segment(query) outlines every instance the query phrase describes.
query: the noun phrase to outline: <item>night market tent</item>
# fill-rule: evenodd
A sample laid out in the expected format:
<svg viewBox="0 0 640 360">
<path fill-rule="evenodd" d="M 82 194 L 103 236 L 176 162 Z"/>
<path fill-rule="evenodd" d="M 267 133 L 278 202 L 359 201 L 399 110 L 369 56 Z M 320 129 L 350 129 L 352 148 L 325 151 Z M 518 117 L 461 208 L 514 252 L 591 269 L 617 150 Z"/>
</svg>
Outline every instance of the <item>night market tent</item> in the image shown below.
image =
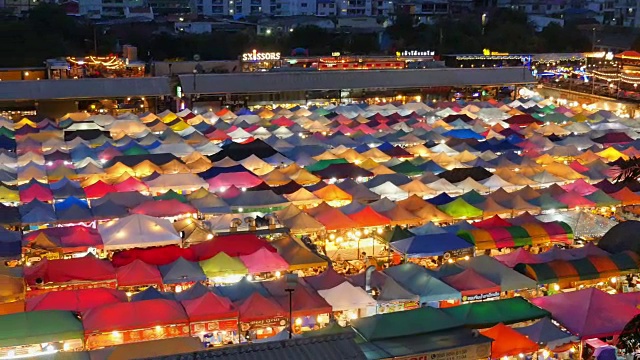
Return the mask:
<svg viewBox="0 0 640 360">
<path fill-rule="evenodd" d="M 140 214 L 136 214 L 126 217 L 98 225 L 98 230 L 103 240 L 105 250 L 113 250 L 131 248 L 139 248 L 172 245 L 177 245 L 181 244 L 182 240 L 169 220 L 149 216 Z"/>
<path fill-rule="evenodd" d="M 399 224 L 411 226 L 415 226 L 420 225 L 423 221 L 423 219 L 403 208 L 394 204 L 394 207 L 388 210 L 379 212 L 389 219 L 391 225 L 397 225 Z"/>
<path fill-rule="evenodd" d="M 461 300 L 461 293 L 429 274 L 426 269 L 418 265 L 410 263 L 406 263 L 401 265 L 391 267 L 384 270 L 383 272 L 392 278 L 410 292 L 420 296 L 421 303 L 425 304 L 431 302 L 435 302 L 451 300 Z"/>
<path fill-rule="evenodd" d="M 207 278 L 199 264 L 195 262 L 191 262 L 181 257 L 171 263 L 166 265 L 160 265 L 159 270 L 162 276 L 162 280 L 164 284 L 177 284 L 191 282 L 205 281 Z"/>
<path fill-rule="evenodd" d="M 473 245 L 454 234 L 444 233 L 446 234 L 440 234 L 418 235 L 395 241 L 390 243 L 390 247 L 394 250 L 410 258 L 422 258 L 436 256 L 441 256 L 455 252 L 467 251 L 468 253 L 472 253 Z"/>
<path fill-rule="evenodd" d="M 133 214 L 138 214 L 158 218 L 167 217 L 171 217 L 188 214 L 196 214 L 197 210 L 192 206 L 175 199 L 168 200 L 153 200 L 142 203 L 129 211 Z"/>
<path fill-rule="evenodd" d="M 627 273 L 636 270 L 640 261 L 637 254 L 630 252 L 622 252 L 613 255 L 587 256 L 583 258 L 574 260 L 553 260 L 546 262 L 516 265 L 515 269 L 537 281 L 538 284 L 544 284 L 560 282 L 566 283 L 570 282 L 600 279 L 605 279 Z"/>
<path fill-rule="evenodd" d="M 318 294 L 324 298 L 334 311 L 343 311 L 359 309 L 363 309 L 376 306 L 376 301 L 365 291 L 361 288 L 353 285 L 347 281 L 345 281 L 335 287 L 323 290 L 318 290 Z"/>
<path fill-rule="evenodd" d="M 357 212 L 347 215 L 352 221 L 354 226 L 352 227 L 376 227 L 381 226 L 390 225 L 390 220 L 384 216 L 380 214 L 371 208 L 371 206 L 366 206 Z"/>
<path fill-rule="evenodd" d="M 313 267 L 323 266 L 327 265 L 327 261 L 318 255 L 309 250 L 306 246 L 300 243 L 296 238 L 289 236 L 282 236 L 269 243 L 276 248 L 281 256 L 289 265 L 289 269 L 292 270 L 305 269 Z"/>
<path fill-rule="evenodd" d="M 86 312 L 83 317 L 82 322 L 85 333 L 89 338 L 87 340 L 87 347 L 92 348 L 90 335 L 120 331 L 153 328 L 157 326 L 168 326 L 173 325 L 186 326 L 188 323 L 188 318 L 183 308 L 178 302 L 162 299 L 131 302 L 115 303 L 94 308 Z"/>
<path fill-rule="evenodd" d="M 208 259 L 214 256 L 220 252 L 224 252 L 228 255 L 234 257 L 251 254 L 263 247 L 273 252 L 277 251 L 265 240 L 252 233 L 247 233 L 245 234 L 234 234 L 219 236 L 215 237 L 213 240 L 195 244 L 189 247 L 197 259 L 200 261 Z"/>
<path fill-rule="evenodd" d="M 372 272 L 369 285 L 371 289 L 376 289 L 377 294 L 376 299 L 379 303 L 401 301 L 419 301 L 419 296 L 412 293 L 405 289 L 392 278 L 380 271 Z M 356 275 L 349 276 L 348 279 L 351 283 L 366 290 L 367 285 L 366 272 L 362 272 Z"/>
<path fill-rule="evenodd" d="M 508 325 L 543 318 L 549 316 L 550 312 L 533 305 L 520 296 L 512 298 L 483 302 L 475 302 L 452 307 L 444 308 L 443 311 L 454 318 L 464 323 L 466 327 L 479 329 L 493 326 L 499 323 L 503 323 Z"/>
<path fill-rule="evenodd" d="M 529 326 L 516 328 L 514 330 L 527 337 L 531 340 L 553 351 L 559 347 L 569 343 L 577 342 L 578 338 L 563 330 L 562 330 L 555 325 L 550 318 L 544 318 Z"/>
<path fill-rule="evenodd" d="M 80 340 L 84 338 L 83 325 L 71 311 L 65 311 L 47 310 L 43 311 L 24 312 L 0 316 L 0 347 L 11 347 L 25 345 L 39 344 L 69 340 Z"/>
<path fill-rule="evenodd" d="M 633 317 L 640 314 L 640 310 L 634 306 L 618 299 L 616 297 L 594 288 L 581 290 L 532 299 L 532 303 L 550 312 L 553 318 L 569 331 L 583 340 L 593 338 L 613 336 L 619 334 Z"/>
<path fill-rule="evenodd" d="M 559 212 L 551 214 L 540 215 L 536 217 L 543 222 L 557 221 L 561 221 L 569 225 L 573 230 L 575 238 L 582 239 L 599 239 L 618 223 L 616 221 L 587 211 L 574 210 L 574 211 Z"/>
<path fill-rule="evenodd" d="M 22 236 L 20 232 L 7 230 L 7 229 L 0 227 L 0 257 L 12 257 L 20 255 L 22 251 Z"/>
<path fill-rule="evenodd" d="M 545 244 L 551 242 L 565 243 L 570 244 L 573 240 L 573 234 L 571 228 L 565 223 L 559 222 L 539 223 L 528 223 L 521 226 L 500 227 L 484 229 L 464 230 L 460 231 L 457 235 L 475 245 L 477 249 L 482 250 L 509 247 L 518 247 L 528 245 L 534 245 Z"/>
<path fill-rule="evenodd" d="M 457 219 L 460 218 L 474 218 L 482 216 L 482 210 L 479 209 L 471 205 L 461 198 L 458 198 L 446 204 L 437 206 L 439 210 L 452 217 Z"/>
<path fill-rule="evenodd" d="M 179 173 L 177 174 L 163 174 L 152 180 L 146 182 L 147 185 L 150 191 L 156 193 L 165 192 L 169 190 L 180 191 L 193 191 L 202 188 L 208 188 L 209 184 L 201 178 L 194 174 L 186 173 Z"/>
<path fill-rule="evenodd" d="M 214 320 L 237 319 L 239 314 L 238 311 L 230 301 L 223 297 L 216 295 L 212 292 L 208 292 L 200 297 L 194 299 L 181 301 L 181 303 L 184 308 L 190 323 L 206 322 Z"/>
<path fill-rule="evenodd" d="M 526 336 L 507 326 L 501 323 L 487 329 L 482 330 L 479 332 L 483 335 L 493 339 L 491 347 L 491 358 L 498 359 L 503 357 L 514 356 L 521 354 L 528 354 L 537 352 L 539 349 L 539 345 L 535 342 L 531 340 Z"/>
<path fill-rule="evenodd" d="M 220 252 L 213 257 L 209 259 L 201 261 L 199 263 L 205 275 L 209 278 L 243 275 L 250 273 L 247 268 L 240 259 L 231 257 L 224 252 Z"/>
<path fill-rule="evenodd" d="M 461 292 L 463 301 L 470 301 L 475 295 L 490 294 L 499 294 L 501 290 L 500 286 L 485 278 L 472 269 L 468 268 L 456 274 L 441 277 L 440 280 Z M 495 295 L 489 297 L 496 297 Z"/>
<path fill-rule="evenodd" d="M 331 306 L 319 295 L 315 291 L 309 287 L 304 285 L 302 279 L 299 279 L 291 298 L 292 302 L 291 308 L 293 317 L 311 316 L 315 317 L 320 314 L 327 314 L 332 312 Z M 289 294 L 286 290 L 288 286 L 285 279 L 280 279 L 263 283 L 268 292 L 281 306 L 285 310 L 289 311 Z"/>
<path fill-rule="evenodd" d="M 286 271 L 289 267 L 285 260 L 276 252 L 272 252 L 264 248 L 262 248 L 251 254 L 240 256 L 240 259 L 252 274 L 267 272 Z"/>
<path fill-rule="evenodd" d="M 321 223 L 309 215 L 301 211 L 299 214 L 293 216 L 286 219 L 281 220 L 282 224 L 290 229 L 292 233 L 308 233 L 324 231 L 326 227 Z"/>
<path fill-rule="evenodd" d="M 78 313 L 83 313 L 92 308 L 108 304 L 120 302 L 127 302 L 128 300 L 124 292 L 106 288 L 95 288 L 93 289 L 81 289 L 54 291 L 49 292 L 27 299 L 26 304 L 26 311 L 55 310 L 59 310 L 72 311 Z"/>
<path fill-rule="evenodd" d="M 56 284 L 79 281 L 88 282 L 93 282 L 112 281 L 115 283 L 116 277 L 115 270 L 112 264 L 107 260 L 100 260 L 91 255 L 87 255 L 79 258 L 49 260 L 45 259 L 29 267 L 24 268 L 24 275 L 26 283 L 30 285 L 35 285 L 39 283 L 45 284 L 52 283 Z M 82 272 L 77 270 L 82 268 Z"/>
<path fill-rule="evenodd" d="M 262 295 L 258 292 L 253 292 L 250 296 L 242 301 L 236 301 L 235 305 L 239 311 L 239 318 L 240 322 L 244 323 L 259 322 L 268 319 L 279 318 L 283 318 L 287 316 L 287 312 L 273 299 L 268 298 Z"/>
<path fill-rule="evenodd" d="M 162 277 L 157 267 L 146 263 L 140 259 L 136 259 L 129 264 L 116 268 L 116 275 L 118 287 L 159 285 L 162 285 Z"/>
<path fill-rule="evenodd" d="M 332 208 L 313 216 L 318 221 L 323 224 L 328 231 L 345 229 L 357 227 L 358 226 L 352 219 L 345 215 L 339 210 L 335 208 Z"/>
<path fill-rule="evenodd" d="M 425 307 L 413 310 L 374 315 L 353 320 L 351 324 L 357 331 L 358 333 L 368 341 L 382 340 L 390 338 L 404 337 L 428 333 L 440 332 L 446 330 L 458 328 L 464 325 L 460 321 L 448 315 L 441 310 L 431 307 Z"/>
<path fill-rule="evenodd" d="M 495 258 L 485 255 L 471 257 L 469 260 L 459 261 L 455 263 L 462 268 L 472 269 L 477 273 L 494 283 L 500 285 L 502 291 L 507 291 L 527 289 L 532 289 L 536 287 L 535 281 L 508 267 L 499 262 Z M 446 263 L 443 267 L 448 266 Z"/>
</svg>

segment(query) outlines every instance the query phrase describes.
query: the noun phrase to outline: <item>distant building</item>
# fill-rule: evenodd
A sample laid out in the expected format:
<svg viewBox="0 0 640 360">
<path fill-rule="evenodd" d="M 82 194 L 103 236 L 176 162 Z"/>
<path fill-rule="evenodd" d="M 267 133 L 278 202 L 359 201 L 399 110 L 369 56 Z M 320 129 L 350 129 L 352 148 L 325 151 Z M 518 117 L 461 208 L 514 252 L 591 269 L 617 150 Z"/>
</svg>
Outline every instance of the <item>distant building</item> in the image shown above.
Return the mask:
<svg viewBox="0 0 640 360">
<path fill-rule="evenodd" d="M 258 22 L 257 29 L 257 34 L 265 36 L 276 36 L 279 34 L 286 33 L 294 31 L 295 28 L 305 26 L 316 26 L 326 30 L 332 30 L 336 28 L 336 24 L 331 19 L 315 16 L 297 16 L 295 17 L 286 17 L 269 19 L 265 19 Z"/>
</svg>

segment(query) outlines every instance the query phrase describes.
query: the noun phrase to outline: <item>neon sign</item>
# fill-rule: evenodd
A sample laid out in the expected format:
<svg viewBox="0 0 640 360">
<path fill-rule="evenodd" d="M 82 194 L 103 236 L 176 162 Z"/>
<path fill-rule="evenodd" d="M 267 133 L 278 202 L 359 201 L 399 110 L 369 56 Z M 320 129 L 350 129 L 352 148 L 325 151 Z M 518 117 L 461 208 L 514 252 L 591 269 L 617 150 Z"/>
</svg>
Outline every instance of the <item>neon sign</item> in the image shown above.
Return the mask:
<svg viewBox="0 0 640 360">
<path fill-rule="evenodd" d="M 242 61 L 253 61 L 274 60 L 280 60 L 281 55 L 280 52 L 264 52 L 264 53 L 254 50 L 250 53 L 246 53 L 242 55 Z"/>
<path fill-rule="evenodd" d="M 426 51 L 422 51 L 410 50 L 408 51 L 396 52 L 396 56 L 433 56 L 435 55 L 435 51 L 428 50 Z"/>
</svg>

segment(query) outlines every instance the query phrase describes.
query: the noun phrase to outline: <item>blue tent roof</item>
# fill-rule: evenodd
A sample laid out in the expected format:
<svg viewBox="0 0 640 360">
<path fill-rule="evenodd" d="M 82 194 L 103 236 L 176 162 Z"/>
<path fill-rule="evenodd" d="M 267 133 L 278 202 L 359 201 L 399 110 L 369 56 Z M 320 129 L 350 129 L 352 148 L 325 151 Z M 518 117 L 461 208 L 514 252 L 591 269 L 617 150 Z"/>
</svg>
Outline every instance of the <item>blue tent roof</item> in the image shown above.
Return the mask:
<svg viewBox="0 0 640 360">
<path fill-rule="evenodd" d="M 397 251 L 409 257 L 418 257 L 416 258 L 435 256 L 441 256 L 448 252 L 458 250 L 474 248 L 472 245 L 463 239 L 453 234 L 446 233 L 443 234 L 419 235 L 390 243 L 390 246 Z"/>
<path fill-rule="evenodd" d="M 435 197 L 427 199 L 425 200 L 428 202 L 432 204 L 437 206 L 440 205 L 444 205 L 449 203 L 453 201 L 454 199 L 446 193 L 441 193 Z"/>
<path fill-rule="evenodd" d="M 264 296 L 268 297 L 270 296 L 267 290 L 259 283 L 251 282 L 245 278 L 233 285 L 225 286 L 218 286 L 214 288 L 214 292 L 220 295 L 225 297 L 234 302 L 237 301 L 241 301 L 246 299 L 255 292 L 257 292 Z"/>
<path fill-rule="evenodd" d="M 207 278 L 202 269 L 198 263 L 191 262 L 181 257 L 167 265 L 159 266 L 159 268 L 164 284 L 176 284 L 190 282 L 205 281 Z"/>
<path fill-rule="evenodd" d="M 142 291 L 131 296 L 131 301 L 133 302 L 149 300 L 162 299 L 171 300 L 175 301 L 175 294 L 168 292 L 161 292 L 153 287 L 149 287 L 143 291 Z"/>
<path fill-rule="evenodd" d="M 12 257 L 21 255 L 22 245 L 22 237 L 20 232 L 10 231 L 0 227 L 0 257 Z"/>
<path fill-rule="evenodd" d="M 481 135 L 477 133 L 470 129 L 452 129 L 442 134 L 442 136 L 453 138 L 462 139 L 471 139 L 484 140 L 485 138 Z"/>
</svg>

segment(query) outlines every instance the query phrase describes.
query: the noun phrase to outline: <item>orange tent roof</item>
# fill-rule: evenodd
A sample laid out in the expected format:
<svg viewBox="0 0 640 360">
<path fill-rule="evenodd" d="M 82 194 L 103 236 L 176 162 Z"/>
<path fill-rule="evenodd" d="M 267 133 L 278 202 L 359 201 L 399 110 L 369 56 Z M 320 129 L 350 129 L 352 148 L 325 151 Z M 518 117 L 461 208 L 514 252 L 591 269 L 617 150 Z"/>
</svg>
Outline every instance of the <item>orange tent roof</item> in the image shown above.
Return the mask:
<svg viewBox="0 0 640 360">
<path fill-rule="evenodd" d="M 525 336 L 505 325 L 501 323 L 489 329 L 480 331 L 482 335 L 486 336 L 494 340 L 492 344 L 491 358 L 498 359 L 507 356 L 517 356 L 520 354 L 527 354 L 535 352 L 539 350 L 539 346 L 534 342 Z"/>
<path fill-rule="evenodd" d="M 620 190 L 614 193 L 608 194 L 613 198 L 622 202 L 622 205 L 635 205 L 640 204 L 640 196 L 636 194 L 630 190 L 626 186 Z"/>
<path fill-rule="evenodd" d="M 333 183 L 313 192 L 313 194 L 327 202 L 334 201 L 352 201 L 352 196 L 338 187 Z"/>
<path fill-rule="evenodd" d="M 348 217 L 356 223 L 360 227 L 372 227 L 390 225 L 390 220 L 386 217 L 375 211 L 370 206 L 366 206 L 359 212 L 348 215 Z"/>
<path fill-rule="evenodd" d="M 345 215 L 339 210 L 335 208 L 331 208 L 326 211 L 321 212 L 314 216 L 316 220 L 323 224 L 327 230 L 339 230 L 344 229 L 353 228 L 358 226 L 353 220 Z"/>
</svg>

